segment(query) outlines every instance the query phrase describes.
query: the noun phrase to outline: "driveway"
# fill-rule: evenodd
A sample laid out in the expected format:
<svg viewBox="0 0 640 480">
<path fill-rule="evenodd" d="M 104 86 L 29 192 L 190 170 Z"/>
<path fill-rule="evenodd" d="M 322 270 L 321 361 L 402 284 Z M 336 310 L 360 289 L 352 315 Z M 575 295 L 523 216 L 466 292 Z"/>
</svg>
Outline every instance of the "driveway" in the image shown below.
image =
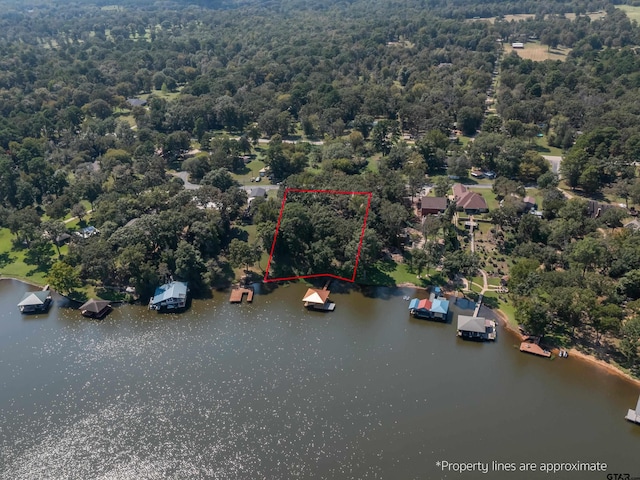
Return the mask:
<svg viewBox="0 0 640 480">
<path fill-rule="evenodd" d="M 263 185 L 260 183 L 256 183 L 253 185 L 243 185 L 240 187 L 248 192 L 249 191 L 253 188 L 262 188 L 266 191 L 277 190 L 280 188 L 278 185 Z"/>
<path fill-rule="evenodd" d="M 560 156 L 543 155 L 543 159 L 544 158 L 550 162 L 552 169 L 552 170 L 555 174 L 559 174 L 559 168 L 562 161 L 562 157 Z"/>
<path fill-rule="evenodd" d="M 196 190 L 200 188 L 200 185 L 189 182 L 187 172 L 182 171 L 180 172 L 174 172 L 170 174 L 176 177 L 182 179 L 184 183 L 184 188 L 187 190 Z M 243 185 L 240 187 L 248 192 L 253 188 L 260 187 L 267 191 L 274 190 L 278 190 L 280 186 L 274 185 L 267 185 L 259 182 L 249 185 Z"/>
<path fill-rule="evenodd" d="M 183 171 L 179 172 L 173 173 L 170 174 L 172 175 L 179 178 L 183 180 L 184 184 L 184 188 L 187 190 L 195 190 L 200 188 L 200 185 L 189 182 L 188 177 L 188 173 Z"/>
</svg>

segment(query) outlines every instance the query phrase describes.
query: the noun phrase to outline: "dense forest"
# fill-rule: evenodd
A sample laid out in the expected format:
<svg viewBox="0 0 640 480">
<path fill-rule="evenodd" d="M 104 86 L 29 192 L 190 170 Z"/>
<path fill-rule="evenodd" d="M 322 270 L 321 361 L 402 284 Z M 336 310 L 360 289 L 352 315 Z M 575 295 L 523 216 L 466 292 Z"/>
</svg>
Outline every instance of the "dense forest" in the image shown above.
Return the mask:
<svg viewBox="0 0 640 480">
<path fill-rule="evenodd" d="M 381 268 L 403 262 L 413 278 L 431 268 L 452 284 L 483 269 L 492 275 L 509 275 L 509 294 L 498 299 L 515 308 L 515 316 L 527 330 L 564 344 L 579 341 L 594 347 L 604 344 L 626 367 L 637 368 L 640 285 L 639 232 L 624 228 L 640 203 L 640 112 L 638 108 L 640 28 L 623 11 L 604 1 L 567 1 L 483 2 L 474 0 L 270 2 L 232 0 L 215 2 L 116 2 L 66 4 L 1 2 L 0 25 L 0 242 L 10 237 L 9 247 L 0 251 L 0 269 L 23 261 L 27 276 L 38 274 L 65 294 L 83 285 L 117 289 L 132 287 L 144 299 L 166 277 L 186 279 L 196 295 L 229 285 L 242 270 L 263 269 L 285 187 L 370 191 L 373 195 L 357 282 L 396 281 Z M 295 198 L 285 213 L 274 267 L 279 275 L 329 269 L 342 274 L 351 270 L 362 218 L 362 203 L 344 198 L 322 205 Z M 438 218 L 420 218 L 413 204 L 426 184 L 441 197 L 450 193 L 450 177 L 468 181 L 471 167 L 495 173 L 492 196 L 503 204 L 479 218 L 493 226 L 488 234 L 496 250 L 486 258 L 468 249 L 468 236 L 453 206 Z M 532 60 L 505 47 L 521 41 L 550 53 L 564 51 L 564 58 Z M 541 216 L 523 214 L 521 198 L 533 189 L 539 193 Z M 270 188 L 249 202 L 258 168 Z M 542 155 L 552 149 L 563 156 L 558 177 Z M 86 234 L 85 226 L 94 226 L 100 234 Z M 590 201 L 602 205 L 595 216 Z"/>
</svg>

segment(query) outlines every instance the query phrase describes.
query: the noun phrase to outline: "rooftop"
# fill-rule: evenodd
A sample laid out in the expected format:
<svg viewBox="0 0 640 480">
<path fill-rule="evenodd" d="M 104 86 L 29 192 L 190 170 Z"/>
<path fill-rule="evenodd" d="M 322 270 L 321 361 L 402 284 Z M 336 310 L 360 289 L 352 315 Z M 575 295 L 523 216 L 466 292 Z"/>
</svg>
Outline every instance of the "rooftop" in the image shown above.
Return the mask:
<svg viewBox="0 0 640 480">
<path fill-rule="evenodd" d="M 329 290 L 321 290 L 317 289 L 309 288 L 303 298 L 303 302 L 306 302 L 314 304 L 322 304 L 326 303 L 329 296 L 330 292 Z"/>
<path fill-rule="evenodd" d="M 483 196 L 475 192 L 468 191 L 462 195 L 462 197 L 457 200 L 457 206 L 458 206 L 466 210 L 477 210 L 488 209 L 487 203 Z"/>
<path fill-rule="evenodd" d="M 421 209 L 436 210 L 444 211 L 447 207 L 447 197 L 422 197 L 421 202 Z"/>
<path fill-rule="evenodd" d="M 254 187 L 249 191 L 248 196 L 249 198 L 264 197 L 267 193 L 265 189 L 261 187 Z"/>
<path fill-rule="evenodd" d="M 79 310 L 86 311 L 94 313 L 99 313 L 105 309 L 105 308 L 109 307 L 110 303 L 109 301 L 101 300 L 90 299 L 81 306 L 80 306 Z"/>
<path fill-rule="evenodd" d="M 153 297 L 150 303 L 153 304 L 158 304 L 169 299 L 174 298 L 186 298 L 187 292 L 187 283 L 183 282 L 174 281 L 167 284 L 157 287 Z"/>
<path fill-rule="evenodd" d="M 50 298 L 50 290 L 41 290 L 43 291 L 27 292 L 22 300 L 18 305 L 19 307 L 32 306 L 44 305 L 48 298 Z"/>
<path fill-rule="evenodd" d="M 474 317 L 462 315 L 458 315 L 457 329 L 460 331 L 465 331 L 481 333 L 486 333 L 486 319 L 483 317 Z"/>
<path fill-rule="evenodd" d="M 145 106 L 147 103 L 147 101 L 143 99 L 135 98 L 130 98 L 125 101 L 130 105 L 130 106 L 135 107 Z"/>
</svg>

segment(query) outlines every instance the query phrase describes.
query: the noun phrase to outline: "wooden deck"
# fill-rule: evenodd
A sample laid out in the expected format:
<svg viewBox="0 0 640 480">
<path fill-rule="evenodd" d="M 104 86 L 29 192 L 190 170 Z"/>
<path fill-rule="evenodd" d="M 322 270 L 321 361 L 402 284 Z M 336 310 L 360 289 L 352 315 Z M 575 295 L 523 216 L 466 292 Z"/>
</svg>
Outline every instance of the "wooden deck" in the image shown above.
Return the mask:
<svg viewBox="0 0 640 480">
<path fill-rule="evenodd" d="M 522 342 L 520 346 L 520 351 L 523 352 L 532 354 L 548 358 L 552 357 L 551 356 L 551 352 L 545 350 L 535 343 L 527 342 Z"/>
<path fill-rule="evenodd" d="M 253 301 L 254 292 L 252 288 L 235 288 L 231 290 L 230 299 L 229 298 L 230 303 L 241 303 L 245 294 L 247 295 L 246 300 L 249 304 Z"/>
</svg>

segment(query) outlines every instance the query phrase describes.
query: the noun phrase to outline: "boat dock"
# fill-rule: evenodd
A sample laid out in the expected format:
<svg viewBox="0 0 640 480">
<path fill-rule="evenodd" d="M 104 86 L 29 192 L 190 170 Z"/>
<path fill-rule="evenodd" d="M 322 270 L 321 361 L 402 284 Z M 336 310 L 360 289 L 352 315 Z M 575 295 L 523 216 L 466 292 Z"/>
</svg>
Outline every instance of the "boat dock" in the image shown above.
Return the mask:
<svg viewBox="0 0 640 480">
<path fill-rule="evenodd" d="M 551 358 L 551 352 L 546 350 L 541 347 L 536 343 L 535 343 L 525 341 L 520 344 L 520 351 L 547 358 Z"/>
<path fill-rule="evenodd" d="M 639 398 L 635 410 L 629 409 L 627 414 L 625 417 L 625 419 L 631 422 L 638 424 L 640 424 L 640 396 Z"/>
<path fill-rule="evenodd" d="M 246 300 L 249 304 L 253 301 L 254 292 L 253 288 L 242 288 L 238 287 L 240 288 L 235 288 L 231 290 L 230 298 L 229 299 L 230 303 L 242 303 L 244 295 L 246 295 Z"/>
<path fill-rule="evenodd" d="M 328 281 L 323 289 L 321 290 L 309 288 L 303 298 L 303 304 L 307 309 L 322 311 L 335 311 L 335 304 L 329 301 L 330 291 L 326 288 L 330 282 Z"/>
</svg>

